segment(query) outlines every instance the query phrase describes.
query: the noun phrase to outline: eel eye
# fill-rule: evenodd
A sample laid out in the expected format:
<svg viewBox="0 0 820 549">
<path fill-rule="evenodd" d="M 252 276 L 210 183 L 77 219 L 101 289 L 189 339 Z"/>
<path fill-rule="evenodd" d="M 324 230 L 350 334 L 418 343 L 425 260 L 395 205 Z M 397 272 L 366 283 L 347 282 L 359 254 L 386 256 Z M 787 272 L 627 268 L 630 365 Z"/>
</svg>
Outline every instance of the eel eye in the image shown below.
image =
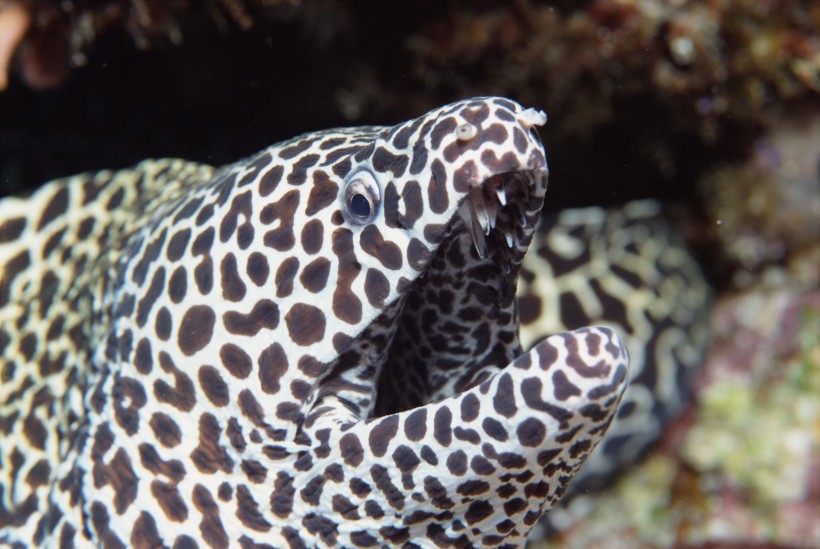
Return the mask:
<svg viewBox="0 0 820 549">
<path fill-rule="evenodd" d="M 349 219 L 353 222 L 359 224 L 364 224 L 372 221 L 376 215 L 380 201 L 380 188 L 373 175 L 366 171 L 360 171 L 353 175 L 349 180 L 345 187 L 343 208 Z"/>
</svg>

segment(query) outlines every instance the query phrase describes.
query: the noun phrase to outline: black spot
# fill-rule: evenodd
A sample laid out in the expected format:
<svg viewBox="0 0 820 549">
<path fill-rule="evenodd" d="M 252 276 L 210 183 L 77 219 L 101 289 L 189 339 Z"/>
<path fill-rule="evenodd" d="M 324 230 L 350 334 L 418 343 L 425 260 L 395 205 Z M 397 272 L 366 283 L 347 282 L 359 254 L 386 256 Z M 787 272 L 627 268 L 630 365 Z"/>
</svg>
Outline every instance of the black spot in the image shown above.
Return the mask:
<svg viewBox="0 0 820 549">
<path fill-rule="evenodd" d="M 314 254 L 320 252 L 323 242 L 324 231 L 322 221 L 318 219 L 312 219 L 306 223 L 300 235 L 302 247 L 305 252 L 309 254 Z"/>
<path fill-rule="evenodd" d="M 275 249 L 278 251 L 288 251 L 295 245 L 295 239 L 293 230 L 294 222 L 294 215 L 299 203 L 299 191 L 294 189 L 285 194 L 279 201 L 270 204 L 264 207 L 260 213 L 260 220 L 267 225 L 271 224 L 278 220 L 280 221 L 278 227 L 266 232 L 263 238 L 264 245 Z"/>
<path fill-rule="evenodd" d="M 403 255 L 398 245 L 393 242 L 385 240 L 383 236 L 376 225 L 371 224 L 365 227 L 360 234 L 360 245 L 364 251 L 379 260 L 382 265 L 387 269 L 396 270 L 401 268 L 403 263 Z"/>
<path fill-rule="evenodd" d="M 451 431 L 452 414 L 449 408 L 442 406 L 436 412 L 434 419 L 434 437 L 438 443 L 445 447 L 449 446 L 452 440 L 452 429 Z"/>
<path fill-rule="evenodd" d="M 413 269 L 420 272 L 424 270 L 431 257 L 431 252 L 422 241 L 414 237 L 411 240 L 408 246 L 407 254 L 408 262 Z"/>
<path fill-rule="evenodd" d="M 497 389 L 493 399 L 493 405 L 496 412 L 505 417 L 510 418 L 516 414 L 517 410 L 515 399 L 514 385 L 511 377 L 508 372 L 503 373 L 498 381 Z"/>
<path fill-rule="evenodd" d="M 447 458 L 446 465 L 451 474 L 458 476 L 461 476 L 465 474 L 467 470 L 467 454 L 462 450 L 457 450 L 451 453 Z"/>
<path fill-rule="evenodd" d="M 201 255 L 205 255 L 209 253 L 213 244 L 215 236 L 215 231 L 213 227 L 208 227 L 199 234 L 194 241 L 192 247 L 192 254 L 196 256 Z"/>
<path fill-rule="evenodd" d="M 404 428 L 404 433 L 408 440 L 415 442 L 422 440 L 426 435 L 427 408 L 419 408 L 409 414 L 405 421 Z"/>
<path fill-rule="evenodd" d="M 258 186 L 260 194 L 263 197 L 270 195 L 277 186 L 281 179 L 284 173 L 284 169 L 282 165 L 274 165 L 261 177 Z"/>
<path fill-rule="evenodd" d="M 371 160 L 371 164 L 375 170 L 382 173 L 391 172 L 394 178 L 399 178 L 403 176 L 407 168 L 408 160 L 406 156 L 402 155 L 395 155 L 383 147 L 376 147 Z"/>
<path fill-rule="evenodd" d="M 41 230 L 52 221 L 67 211 L 69 194 L 67 186 L 61 186 L 54 194 L 42 211 L 42 214 L 37 226 L 37 231 Z"/>
<path fill-rule="evenodd" d="M 440 509 L 451 509 L 455 504 L 449 497 L 448 491 L 437 477 L 427 476 L 424 479 L 424 489 L 430 499 L 430 502 L 436 507 Z"/>
<path fill-rule="evenodd" d="M 147 321 L 148 316 L 154 304 L 158 298 L 163 292 L 165 284 L 165 270 L 163 266 L 155 271 L 148 289 L 138 303 L 137 310 L 137 323 L 140 328 L 144 327 Z"/>
<path fill-rule="evenodd" d="M 367 272 L 365 280 L 364 291 L 369 303 L 374 307 L 379 308 L 383 308 L 390 291 L 390 285 L 386 276 L 380 271 L 376 269 L 370 268 Z"/>
<path fill-rule="evenodd" d="M 276 291 L 276 295 L 281 298 L 289 296 L 293 290 L 293 282 L 299 269 L 299 260 L 294 257 L 289 257 L 284 259 L 277 270 L 275 277 Z"/>
<path fill-rule="evenodd" d="M 262 254 L 258 252 L 252 252 L 248 258 L 246 268 L 246 272 L 251 281 L 256 285 L 260 287 L 264 285 L 268 278 L 270 271 L 269 265 L 266 257 Z"/>
<path fill-rule="evenodd" d="M 436 150 L 440 147 L 443 140 L 446 136 L 453 134 L 458 124 L 457 120 L 452 115 L 436 121 L 435 125 L 430 132 L 431 148 Z"/>
<path fill-rule="evenodd" d="M 43 450 L 45 446 L 47 435 L 46 427 L 40 419 L 33 415 L 28 415 L 23 423 L 23 432 L 26 438 L 31 445 L 38 449 Z"/>
<path fill-rule="evenodd" d="M 393 460 L 399 470 L 403 473 L 412 473 L 421 462 L 418 456 L 414 450 L 408 446 L 400 444 L 392 454 Z"/>
<path fill-rule="evenodd" d="M 300 281 L 305 289 L 313 293 L 317 293 L 323 290 L 327 283 L 331 265 L 329 260 L 323 256 L 315 259 L 305 266 L 300 276 Z"/>
<path fill-rule="evenodd" d="M 335 316 L 342 321 L 352 324 L 358 323 L 362 317 L 362 306 L 361 301 L 353 292 L 351 288 L 353 282 L 360 272 L 361 268 L 353 248 L 352 233 L 349 229 L 341 228 L 334 231 L 333 238 L 332 251 L 339 259 L 337 280 L 333 298 L 332 308 Z"/>
<path fill-rule="evenodd" d="M 175 421 L 171 417 L 164 413 L 160 412 L 155 412 L 152 417 L 149 423 L 157 439 L 163 446 L 171 448 L 177 446 L 181 441 L 181 432 Z"/>
<path fill-rule="evenodd" d="M 166 341 L 170 339 L 173 327 L 170 311 L 164 306 L 158 310 L 155 320 L 155 332 L 158 338 L 163 341 Z"/>
<path fill-rule="evenodd" d="M 409 171 L 410 175 L 417 175 L 423 171 L 427 164 L 428 156 L 426 143 L 422 140 L 419 140 L 414 146 Z"/>
<path fill-rule="evenodd" d="M 502 424 L 498 420 L 488 417 L 483 420 L 482 425 L 483 430 L 490 436 L 495 439 L 503 442 L 508 439 L 508 433 Z"/>
<path fill-rule="evenodd" d="M 245 379 L 250 375 L 252 368 L 252 361 L 249 355 L 237 345 L 230 343 L 226 343 L 220 349 L 220 358 L 223 365 L 233 376 L 239 379 Z"/>
<path fill-rule="evenodd" d="M 184 299 L 187 292 L 187 273 L 185 267 L 179 266 L 174 271 L 169 280 L 168 287 L 168 294 L 172 302 L 178 304 Z"/>
<path fill-rule="evenodd" d="M 260 426 L 264 423 L 263 421 L 265 416 L 264 411 L 250 390 L 245 389 L 239 392 L 238 404 L 243 415 L 249 418 L 255 425 Z"/>
<path fill-rule="evenodd" d="M 146 405 L 147 400 L 145 391 L 142 383 L 132 378 L 116 374 L 115 381 L 112 391 L 114 409 L 117 422 L 129 436 L 136 434 L 139 428 L 139 409 Z M 127 403 L 127 407 L 123 405 Z"/>
<path fill-rule="evenodd" d="M 215 315 L 213 311 L 209 306 L 203 305 L 196 305 L 189 308 L 184 315 L 181 322 L 177 337 L 177 342 L 181 350 L 186 356 L 190 356 L 202 349 L 210 342 L 213 333 L 213 329 L 215 321 Z"/>
<path fill-rule="evenodd" d="M 229 393 L 228 386 L 222 378 L 218 370 L 212 366 L 204 365 L 199 368 L 198 378 L 203 391 L 212 404 L 219 406 L 226 406 L 229 401 Z"/>
<path fill-rule="evenodd" d="M 516 431 L 521 445 L 527 447 L 538 447 L 543 441 L 547 433 L 546 428 L 540 420 L 530 417 L 521 422 L 518 426 Z"/>
<path fill-rule="evenodd" d="M 468 393 L 461 401 L 461 418 L 463 422 L 470 422 L 477 418 L 480 412 L 481 404 L 477 396 L 472 393 Z"/>
<path fill-rule="evenodd" d="M 240 276 L 238 271 L 236 258 L 233 253 L 228 252 L 223 259 L 221 263 L 221 281 L 223 292 L 223 297 L 227 300 L 235 302 L 241 301 L 245 297 L 246 291 L 246 287 Z"/>
<path fill-rule="evenodd" d="M 556 370 L 552 375 L 553 391 L 555 398 L 561 401 L 565 401 L 571 397 L 581 395 L 581 390 L 569 380 L 564 372 L 560 370 Z"/>
<path fill-rule="evenodd" d="M 311 188 L 305 210 L 307 216 L 312 217 L 336 201 L 338 194 L 338 185 L 330 179 L 324 171 L 318 170 L 313 175 L 313 184 Z"/>
<path fill-rule="evenodd" d="M 199 419 L 199 445 L 190 453 L 190 459 L 201 473 L 211 474 L 220 471 L 227 473 L 231 473 L 233 469 L 233 461 L 230 457 L 225 447 L 220 444 L 222 430 L 215 416 L 209 413 L 203 413 Z"/>
<path fill-rule="evenodd" d="M 198 265 L 194 268 L 194 280 L 201 294 L 205 295 L 209 294 L 213 286 L 213 262 L 210 256 L 205 256 Z"/>
<path fill-rule="evenodd" d="M 376 426 L 371 429 L 369 437 L 369 445 L 372 453 L 377 457 L 381 457 L 385 455 L 390 442 L 396 435 L 398 431 L 399 418 L 395 415 L 391 415 L 381 420 Z"/>
<path fill-rule="evenodd" d="M 110 528 L 109 523 L 110 518 L 106 506 L 96 500 L 91 507 L 90 519 L 94 530 L 99 537 L 101 546 L 111 549 L 125 549 L 125 545 L 122 542 Z"/>
<path fill-rule="evenodd" d="M 316 536 L 324 542 L 324 546 L 329 547 L 336 545 L 338 530 L 337 532 L 338 525 L 328 518 L 311 513 L 305 516 L 302 520 L 302 524 L 308 532 Z"/>
<path fill-rule="evenodd" d="M 193 502 L 202 515 L 202 520 L 200 521 L 199 528 L 205 542 L 211 547 L 215 549 L 226 549 L 228 546 L 228 538 L 219 515 L 219 507 L 208 490 L 202 484 L 198 484 L 194 487 L 193 494 Z"/>
<path fill-rule="evenodd" d="M 155 479 L 151 484 L 151 492 L 154 497 L 167 518 L 173 522 L 181 523 L 187 519 L 188 514 L 188 510 L 175 485 L 166 483 Z"/>
<path fill-rule="evenodd" d="M 256 460 L 243 460 L 240 467 L 247 477 L 252 483 L 259 484 L 265 482 L 268 470 L 262 463 Z"/>
<path fill-rule="evenodd" d="M 295 494 L 294 479 L 285 472 L 279 471 L 274 482 L 274 489 L 270 499 L 270 508 L 273 513 L 280 518 L 285 519 L 290 517 L 292 513 L 294 496 Z"/>
<path fill-rule="evenodd" d="M 401 194 L 405 213 L 398 216 L 398 221 L 401 226 L 409 229 L 413 228 L 417 220 L 423 215 L 424 205 L 422 194 L 421 187 L 418 181 L 413 180 L 408 182 L 403 186 Z"/>
<path fill-rule="evenodd" d="M 465 519 L 470 525 L 480 522 L 493 514 L 493 506 L 488 502 L 484 500 L 476 500 L 471 503 L 466 512 Z"/>
<path fill-rule="evenodd" d="M 234 197 L 229 209 L 222 218 L 220 225 L 220 230 L 219 235 L 220 241 L 224 243 L 228 242 L 236 230 L 238 223 L 239 216 L 241 215 L 248 219 L 252 217 L 252 193 L 247 191 Z"/>
<path fill-rule="evenodd" d="M 146 338 L 142 338 L 137 345 L 134 360 L 134 365 L 139 372 L 145 375 L 149 374 L 153 367 L 153 359 L 150 341 Z"/>
<path fill-rule="evenodd" d="M 277 304 L 270 300 L 264 299 L 255 303 L 253 309 L 247 315 L 234 311 L 228 311 L 223 316 L 223 323 L 227 331 L 233 334 L 253 336 L 264 328 L 272 330 L 278 326 L 279 320 L 279 310 Z"/>
<path fill-rule="evenodd" d="M 285 320 L 291 340 L 298 345 L 306 346 L 321 341 L 324 337 L 326 322 L 325 316 L 322 310 L 312 305 L 301 303 L 294 304 L 285 316 Z"/>
<path fill-rule="evenodd" d="M 233 489 L 231 485 L 227 482 L 222 482 L 219 487 L 217 493 L 217 497 L 222 501 L 228 502 L 232 499 L 233 495 Z"/>
<path fill-rule="evenodd" d="M 169 241 L 166 251 L 166 256 L 169 261 L 177 261 L 182 257 L 189 242 L 192 234 L 190 228 L 185 228 L 175 233 Z"/>
<path fill-rule="evenodd" d="M 381 465 L 375 463 L 370 469 L 372 478 L 377 488 L 384 493 L 388 503 L 395 509 L 400 510 L 404 509 L 405 501 L 404 493 L 391 481 L 388 469 Z"/>
<path fill-rule="evenodd" d="M 212 204 L 208 204 L 202 207 L 199 211 L 196 218 L 195 223 L 198 226 L 202 226 L 213 217 L 215 207 L 213 203 Z"/>
<path fill-rule="evenodd" d="M 10 242 L 19 238 L 26 226 L 26 219 L 22 217 L 11 218 L 0 223 L 0 243 Z"/>
<path fill-rule="evenodd" d="M 345 463 L 351 466 L 355 467 L 361 464 L 363 460 L 363 449 L 359 440 L 358 436 L 352 433 L 346 433 L 340 440 L 340 449 L 342 457 Z"/>
<path fill-rule="evenodd" d="M 271 528 L 271 524 L 265 520 L 259 509 L 259 506 L 252 496 L 250 490 L 244 485 L 237 486 L 237 507 L 236 516 L 244 526 L 252 530 L 260 532 L 268 532 Z"/>
<path fill-rule="evenodd" d="M 258 360 L 259 369 L 258 374 L 261 387 L 264 392 L 271 394 L 276 394 L 280 389 L 280 379 L 284 375 L 288 368 L 288 358 L 282 346 L 278 343 L 273 343 L 260 354 Z"/>
<path fill-rule="evenodd" d="M 181 221 L 189 218 L 199 211 L 199 208 L 206 197 L 200 196 L 192 198 L 185 202 L 177 206 L 177 212 L 173 220 L 173 224 L 176 225 Z"/>
<path fill-rule="evenodd" d="M 159 547 L 163 547 L 162 539 L 159 534 L 154 518 L 148 513 L 143 510 L 133 525 L 130 541 L 132 547 L 142 549 L 146 549 Z"/>
<path fill-rule="evenodd" d="M 525 294 L 518 297 L 518 303 L 519 319 L 520 323 L 525 325 L 535 323 L 540 318 L 542 310 L 542 305 L 541 300 L 538 296 L 531 294 Z"/>
<path fill-rule="evenodd" d="M 473 429 L 466 429 L 462 427 L 458 426 L 454 428 L 453 432 L 455 436 L 458 440 L 462 440 L 468 442 L 472 444 L 478 445 L 481 441 L 481 437 L 477 431 Z"/>
<path fill-rule="evenodd" d="M 449 199 L 447 185 L 447 177 L 445 168 L 443 164 L 439 159 L 435 159 L 431 166 L 431 170 L 432 174 L 428 186 L 428 203 L 432 212 L 440 214 L 446 211 L 449 205 Z"/>
<path fill-rule="evenodd" d="M 164 371 L 172 374 L 174 378 L 174 387 L 170 386 L 167 382 L 162 379 L 154 381 L 154 394 L 156 398 L 162 402 L 165 402 L 184 412 L 189 412 L 193 407 L 196 401 L 196 395 L 193 383 L 188 375 L 177 368 L 174 364 L 170 356 L 166 352 L 162 351 L 159 355 L 160 366 Z"/>
</svg>

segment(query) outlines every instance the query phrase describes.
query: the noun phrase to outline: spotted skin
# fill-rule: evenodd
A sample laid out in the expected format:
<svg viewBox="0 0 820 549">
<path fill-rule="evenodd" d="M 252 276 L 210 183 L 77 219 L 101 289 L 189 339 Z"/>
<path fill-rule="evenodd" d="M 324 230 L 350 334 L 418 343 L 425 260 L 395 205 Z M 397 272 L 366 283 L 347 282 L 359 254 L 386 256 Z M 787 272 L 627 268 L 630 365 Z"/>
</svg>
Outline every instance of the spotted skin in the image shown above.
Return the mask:
<svg viewBox="0 0 820 549">
<path fill-rule="evenodd" d="M 616 209 L 586 208 L 547 213 L 543 216 L 529 252 L 523 262 L 518 292 L 521 344 L 527 349 L 549 334 L 593 323 L 607 325 L 621 334 L 630 357 L 630 380 L 617 414 L 603 442 L 594 450 L 576 475 L 559 507 L 548 512 L 543 522 L 550 530 L 572 524 L 584 505 L 574 505 L 576 496 L 597 491 L 611 481 L 618 472 L 637 461 L 661 435 L 665 427 L 682 412 L 687 404 L 692 377 L 702 362 L 708 340 L 707 315 L 711 300 L 711 291 L 701 269 L 679 233 L 668 220 L 668 214 L 656 200 L 642 200 L 628 203 Z"/>
<path fill-rule="evenodd" d="M 580 464 L 603 436 L 618 406 L 628 375 L 627 355 L 618 335 L 611 328 L 590 328 L 554 335 L 523 354 L 517 335 L 516 281 L 542 207 L 547 175 L 544 152 L 534 127 L 544 122 L 543 115 L 500 97 L 458 101 L 396 127 L 341 129 L 302 135 L 221 170 L 176 160 L 147 161 L 124 172 L 103 172 L 52 182 L 30 196 L 0 201 L 0 349 L 0 433 L 0 543 L 12 545 L 178 547 L 447 546 L 520 546 L 541 514 L 558 500 Z M 411 392 L 395 380 L 414 382 Z"/>
</svg>

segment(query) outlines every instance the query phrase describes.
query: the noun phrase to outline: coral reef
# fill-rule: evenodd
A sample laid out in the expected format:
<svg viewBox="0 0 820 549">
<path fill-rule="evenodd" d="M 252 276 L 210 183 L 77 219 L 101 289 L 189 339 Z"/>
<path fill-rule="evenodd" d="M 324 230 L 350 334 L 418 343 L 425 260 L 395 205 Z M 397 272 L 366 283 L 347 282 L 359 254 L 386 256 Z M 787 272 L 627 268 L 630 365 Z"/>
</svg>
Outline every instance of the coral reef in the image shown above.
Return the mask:
<svg viewBox="0 0 820 549">
<path fill-rule="evenodd" d="M 799 269 L 796 262 L 803 256 L 820 257 L 820 124 L 820 109 L 804 109 L 772 121 L 769 129 L 755 141 L 751 158 L 745 162 L 720 166 L 706 174 L 699 185 L 706 211 L 711 221 L 710 231 L 728 263 L 725 268 L 732 275 L 732 284 L 738 288 L 756 282 L 768 265 L 787 265 L 802 286 L 811 287 L 820 283 L 820 266 L 810 267 L 811 262 L 802 261 L 807 268 Z"/>
<path fill-rule="evenodd" d="M 719 302 L 710 321 L 716 340 L 695 388 L 698 404 L 667 433 L 659 451 L 618 482 L 610 491 L 578 502 L 576 512 L 587 516 L 554 540 L 531 543 L 531 548 L 592 548 L 617 542 L 621 547 L 730 547 L 807 548 L 820 546 L 820 399 L 820 291 L 800 292 L 783 287 L 771 289 L 757 287 Z"/>
<path fill-rule="evenodd" d="M 100 34 L 115 28 L 123 29 L 132 39 L 137 48 L 145 49 L 162 44 L 180 44 L 183 38 L 180 19 L 195 17 L 200 10 L 206 10 L 212 15 L 214 23 L 224 30 L 231 22 L 244 31 L 253 27 L 254 20 L 248 10 L 248 4 L 242 0 L 211 0 L 201 3 L 184 0 L 111 0 L 92 2 L 80 0 L 7 0 L 2 10 L 12 14 L 24 14 L 28 24 L 24 26 L 16 20 L 14 32 L 9 32 L 0 43 L 0 60 L 10 58 L 17 49 L 18 70 L 26 83 L 33 88 L 40 89 L 58 86 L 64 81 L 70 69 L 85 65 L 90 50 Z M 252 0 L 253 4 L 265 7 L 295 6 L 299 0 Z M 0 65 L 0 90 L 5 89 L 8 72 L 8 63 Z"/>
</svg>

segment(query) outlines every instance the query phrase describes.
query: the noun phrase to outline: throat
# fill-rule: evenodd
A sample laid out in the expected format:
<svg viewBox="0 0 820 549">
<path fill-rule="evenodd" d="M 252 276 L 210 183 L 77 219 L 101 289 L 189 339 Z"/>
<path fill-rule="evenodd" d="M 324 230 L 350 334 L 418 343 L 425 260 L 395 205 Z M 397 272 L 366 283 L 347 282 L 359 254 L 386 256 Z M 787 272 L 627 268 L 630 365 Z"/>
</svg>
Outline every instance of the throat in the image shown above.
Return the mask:
<svg viewBox="0 0 820 549">
<path fill-rule="evenodd" d="M 437 401 L 474 386 L 505 366 L 521 353 L 515 298 L 517 268 L 501 269 L 491 257 L 480 258 L 468 232 L 455 230 L 455 235 L 440 246 L 424 277 L 416 281 L 406 300 L 379 382 L 374 413 L 377 417 L 406 410 Z"/>
</svg>

